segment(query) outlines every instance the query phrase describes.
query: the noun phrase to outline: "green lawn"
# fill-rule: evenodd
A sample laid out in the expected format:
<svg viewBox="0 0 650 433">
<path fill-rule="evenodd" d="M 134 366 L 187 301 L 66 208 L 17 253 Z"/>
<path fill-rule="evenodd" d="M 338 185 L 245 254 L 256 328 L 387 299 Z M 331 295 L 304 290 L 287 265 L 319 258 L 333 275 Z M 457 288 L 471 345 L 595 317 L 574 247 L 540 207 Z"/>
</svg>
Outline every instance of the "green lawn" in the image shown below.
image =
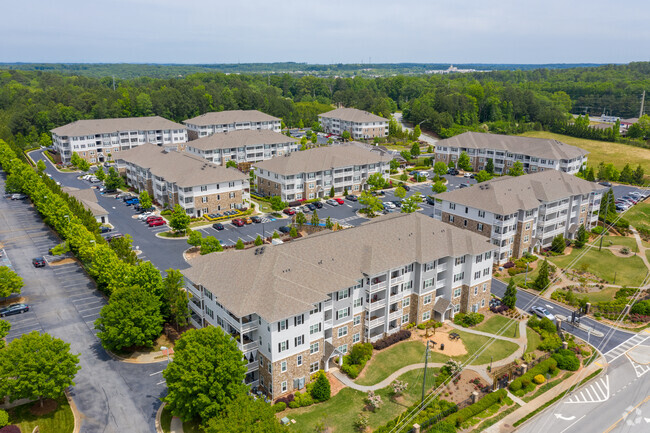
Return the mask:
<svg viewBox="0 0 650 433">
<path fill-rule="evenodd" d="M 602 246 L 605 247 L 613 246 L 617 245 L 627 247 L 632 251 L 636 251 L 637 247 L 636 241 L 634 237 L 615 236 L 611 236 L 603 236 L 602 241 Z M 590 242 L 598 247 L 600 244 L 600 238 L 596 238 Z"/>
<path fill-rule="evenodd" d="M 542 341 L 541 336 L 537 332 L 530 328 L 526 326 L 527 341 L 525 353 L 529 353 L 534 351 Z"/>
<path fill-rule="evenodd" d="M 512 277 L 517 285 L 522 286 L 526 280 L 528 282 L 534 281 L 538 274 L 537 268 L 533 269 L 529 269 L 528 273 L 524 272 L 517 274 Z M 502 280 L 507 283 L 510 281 L 510 275 L 500 278 Z"/>
<path fill-rule="evenodd" d="M 580 293 L 574 292 L 574 296 L 582 298 L 587 297 L 591 303 L 592 302 L 610 301 L 614 299 L 615 293 L 620 289 L 616 287 L 607 287 L 601 290 L 589 293 Z M 567 291 L 562 289 L 561 291 Z"/>
<path fill-rule="evenodd" d="M 611 163 L 620 171 L 629 162 L 633 169 L 639 164 L 644 168 L 647 177 L 650 172 L 650 150 L 625 144 L 600 141 L 577 138 L 544 131 L 530 131 L 520 135 L 531 137 L 555 139 L 564 143 L 582 148 L 590 152 L 588 156 L 588 166 L 596 168 L 600 162 Z"/>
<path fill-rule="evenodd" d="M 253 201 L 257 204 L 258 208 L 259 211 L 263 213 L 268 213 L 273 212 L 273 211 L 269 203 L 267 202 L 255 200 L 251 200 Z"/>
<path fill-rule="evenodd" d="M 491 360 L 496 361 L 503 359 L 515 352 L 518 347 L 516 343 L 500 340 L 496 340 L 489 346 L 475 359 L 469 364 L 474 365 L 488 364 Z M 464 362 L 477 353 L 490 338 L 489 337 L 473 334 L 458 330 L 455 330 L 461 337 L 468 353 L 465 355 L 453 357 L 456 361 Z M 444 363 L 448 361 L 449 357 L 439 352 L 434 352 L 429 354 L 429 362 L 435 362 Z"/>
<path fill-rule="evenodd" d="M 650 230 L 650 203 L 642 202 L 632 207 L 624 214 L 623 218 L 629 221 L 631 225 L 637 228 L 640 227 L 644 227 Z"/>
<path fill-rule="evenodd" d="M 18 424 L 22 432 L 32 432 L 34 428 L 38 425 L 41 432 L 46 433 L 71 433 L 74 428 L 74 417 L 67 400 L 65 396 L 57 399 L 58 405 L 57 409 L 50 413 L 40 417 L 36 417 L 30 412 L 29 408 L 34 404 L 38 405 L 38 402 L 22 405 L 9 410 L 9 420 L 10 424 Z"/>
<path fill-rule="evenodd" d="M 515 338 L 519 338 L 519 322 L 513 319 L 498 315 L 496 315 L 484 322 L 472 328 L 474 330 L 496 334 L 500 332 L 500 335 L 504 337 Z M 503 329 L 505 325 L 507 327 Z"/>
<path fill-rule="evenodd" d="M 618 257 L 606 249 L 599 251 L 593 248 L 588 251 L 575 263 L 573 263 L 578 255 L 584 253 L 584 249 L 574 249 L 570 255 L 551 257 L 550 260 L 561 268 L 565 268 L 570 265 L 572 269 L 581 270 L 586 270 L 581 267 L 585 264 L 588 265 L 587 271 L 613 284 L 635 287 L 642 283 L 647 270 L 641 258 L 636 256 L 624 257 Z"/>
<path fill-rule="evenodd" d="M 321 420 L 336 433 L 349 432 L 354 430 L 353 424 L 364 407 L 365 393 L 348 388 L 344 388 L 335 396 L 326 402 L 296 409 L 291 409 L 281 414 L 297 421 L 288 425 L 292 431 L 310 433 L 314 432 L 316 424 Z M 408 387 L 399 403 L 392 401 L 390 397 L 390 386 L 376 392 L 382 397 L 383 404 L 377 412 L 364 411 L 369 417 L 369 424 L 372 429 L 376 429 L 404 411 L 421 397 L 423 374 L 423 368 L 405 373 L 398 379 L 408 383 Z M 427 381 L 426 386 L 428 392 L 434 384 L 435 375 L 439 369 L 428 369 L 427 374 Z"/>
<path fill-rule="evenodd" d="M 372 359 L 365 367 L 365 375 L 354 382 L 363 385 L 373 385 L 380 382 L 398 369 L 408 365 L 424 362 L 425 345 L 419 341 L 408 341 L 391 346 L 381 351 L 376 351 Z"/>
</svg>

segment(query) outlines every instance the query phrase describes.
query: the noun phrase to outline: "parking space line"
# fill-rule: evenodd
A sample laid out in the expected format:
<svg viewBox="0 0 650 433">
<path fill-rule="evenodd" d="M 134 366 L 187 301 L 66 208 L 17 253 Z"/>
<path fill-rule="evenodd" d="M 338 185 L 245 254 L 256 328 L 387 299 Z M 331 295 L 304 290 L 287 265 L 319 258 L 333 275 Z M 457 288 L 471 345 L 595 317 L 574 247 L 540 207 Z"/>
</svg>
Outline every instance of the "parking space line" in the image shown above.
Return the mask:
<svg viewBox="0 0 650 433">
<path fill-rule="evenodd" d="M 21 329 L 26 329 L 33 328 L 35 324 L 36 325 L 37 325 L 39 329 L 41 326 L 40 324 L 36 319 L 35 322 L 24 326 L 18 326 L 14 327 L 12 324 L 12 327 L 10 331 L 10 333 L 12 333 Z"/>
<path fill-rule="evenodd" d="M 95 316 L 99 316 L 100 312 L 96 312 L 98 313 L 95 313 L 87 315 L 82 315 L 81 317 L 85 319 L 86 318 Z"/>
</svg>

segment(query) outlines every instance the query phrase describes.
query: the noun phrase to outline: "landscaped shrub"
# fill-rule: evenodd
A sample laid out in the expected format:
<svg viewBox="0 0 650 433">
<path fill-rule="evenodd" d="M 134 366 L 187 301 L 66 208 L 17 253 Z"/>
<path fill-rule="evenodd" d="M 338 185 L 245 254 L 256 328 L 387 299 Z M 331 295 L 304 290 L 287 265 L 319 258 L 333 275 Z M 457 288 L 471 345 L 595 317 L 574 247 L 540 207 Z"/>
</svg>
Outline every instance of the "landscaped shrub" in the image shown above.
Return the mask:
<svg viewBox="0 0 650 433">
<path fill-rule="evenodd" d="M 461 326 L 466 327 L 471 327 L 476 325 L 482 322 L 484 318 L 484 315 L 479 313 L 459 313 L 454 316 L 454 323 Z"/>
<path fill-rule="evenodd" d="M 565 370 L 572 371 L 577 371 L 580 366 L 580 362 L 575 353 L 571 350 L 561 349 L 551 357 L 556 360 L 558 368 Z"/>
<path fill-rule="evenodd" d="M 435 399 L 427 406 L 420 411 L 417 416 L 406 425 L 402 431 L 409 431 L 413 424 L 417 423 L 422 426 L 431 419 L 437 416 L 443 417 L 458 410 L 456 405 L 445 400 Z M 374 433 L 391 433 L 398 422 L 403 421 L 403 413 L 412 413 L 421 403 L 418 401 L 404 412 L 384 425 L 374 430 Z M 440 422 L 430 429 L 426 429 L 427 432 L 451 433 L 455 433 L 455 428 L 449 424 L 444 422 Z"/>
<path fill-rule="evenodd" d="M 325 401 L 330 399 L 331 395 L 331 390 L 330 383 L 325 374 L 321 369 L 313 376 L 317 376 L 311 388 L 311 396 L 315 401 L 320 402 Z"/>
<path fill-rule="evenodd" d="M 631 314 L 635 314 L 643 316 L 647 316 L 650 315 L 650 300 L 644 300 L 638 302 L 633 305 L 630 311 Z M 636 290 L 634 289 L 627 289 L 632 291 L 633 292 Z M 622 288 L 619 292 L 623 290 Z M 617 294 L 618 296 L 618 291 Z"/>
<path fill-rule="evenodd" d="M 504 388 L 487 395 L 477 402 L 447 417 L 445 421 L 458 427 L 465 421 L 480 413 L 497 403 L 502 402 L 507 395 L 507 392 Z"/>
<path fill-rule="evenodd" d="M 538 374 L 543 376 L 547 373 L 554 373 L 557 369 L 557 362 L 554 358 L 550 358 L 541 362 L 529 370 L 525 374 L 518 378 L 512 381 L 509 385 L 509 389 L 514 392 L 530 386 L 531 382 Z"/>
<path fill-rule="evenodd" d="M 381 350 L 399 342 L 407 339 L 411 337 L 411 332 L 407 330 L 401 330 L 397 332 L 381 339 L 376 342 L 372 343 L 373 348 L 376 350 Z"/>
<path fill-rule="evenodd" d="M 344 356 L 341 370 L 351 378 L 356 378 L 364 368 L 367 361 L 371 358 L 373 348 L 371 343 L 367 343 L 353 345 L 349 355 Z"/>
<path fill-rule="evenodd" d="M 288 404 L 290 408 L 295 408 L 307 406 L 314 404 L 314 400 L 309 393 L 300 393 L 299 391 L 294 394 L 294 400 Z"/>
<path fill-rule="evenodd" d="M 0 433 L 21 433 L 21 432 L 20 428 L 16 425 L 7 425 L 7 426 L 0 428 Z"/>
<path fill-rule="evenodd" d="M 3 427 L 7 425 L 9 420 L 8 414 L 6 411 L 2 410 L 0 410 L 0 427 Z"/>
<path fill-rule="evenodd" d="M 283 402 L 278 402 L 272 406 L 276 413 L 281 412 L 285 410 L 287 406 L 287 404 Z"/>
<path fill-rule="evenodd" d="M 538 345 L 538 349 L 549 352 L 556 350 L 562 346 L 562 341 L 559 336 L 555 333 L 549 333 L 543 330 L 540 334 L 542 337 L 542 342 Z"/>
<path fill-rule="evenodd" d="M 540 320 L 540 325 L 539 325 L 542 330 L 552 333 L 556 332 L 556 326 L 551 320 L 546 317 L 545 317 Z"/>
<path fill-rule="evenodd" d="M 538 375 L 536 375 L 533 379 L 534 382 L 539 385 L 540 384 L 544 383 L 546 380 L 544 376 L 540 374 Z"/>
<path fill-rule="evenodd" d="M 598 235 L 602 234 L 604 230 L 605 229 L 601 226 L 597 226 L 592 229 L 591 230 L 592 233 Z"/>
<path fill-rule="evenodd" d="M 515 263 L 511 261 L 508 261 L 503 265 L 504 269 L 507 269 L 515 267 Z"/>
</svg>

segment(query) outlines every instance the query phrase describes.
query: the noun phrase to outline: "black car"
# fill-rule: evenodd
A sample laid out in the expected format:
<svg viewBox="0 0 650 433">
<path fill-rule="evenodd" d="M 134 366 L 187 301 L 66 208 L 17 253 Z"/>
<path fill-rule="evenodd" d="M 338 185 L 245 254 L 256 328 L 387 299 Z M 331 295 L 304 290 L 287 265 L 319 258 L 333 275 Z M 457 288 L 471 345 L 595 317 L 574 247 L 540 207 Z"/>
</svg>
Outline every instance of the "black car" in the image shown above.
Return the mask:
<svg viewBox="0 0 650 433">
<path fill-rule="evenodd" d="M 280 226 L 278 230 L 282 233 L 290 233 L 291 229 L 291 227 L 289 226 Z"/>
<path fill-rule="evenodd" d="M 408 192 L 411 188 L 407 185 L 403 183 L 401 183 L 398 185 L 404 189 L 404 190 Z"/>
<path fill-rule="evenodd" d="M 211 226 L 216 230 L 220 230 L 218 231 L 224 230 L 224 227 L 222 223 L 216 223 Z"/>
<path fill-rule="evenodd" d="M 435 199 L 429 196 L 427 196 L 426 199 L 426 203 L 430 205 L 435 206 Z"/>
<path fill-rule="evenodd" d="M 447 174 L 451 175 L 455 175 L 454 176 L 459 174 L 459 172 L 458 170 L 454 168 L 450 168 L 447 172 Z"/>
<path fill-rule="evenodd" d="M 124 195 L 126 196 L 121 197 L 123 202 L 126 202 L 133 199 L 138 198 L 133 195 L 129 194 Z"/>
<path fill-rule="evenodd" d="M 105 226 L 101 226 L 100 229 L 100 233 L 102 234 L 107 233 L 113 230 L 109 227 Z"/>
<path fill-rule="evenodd" d="M 109 194 L 117 192 L 117 190 L 115 189 L 109 189 L 107 188 L 104 187 L 100 188 L 100 193 L 105 194 Z"/>
<path fill-rule="evenodd" d="M 355 195 L 349 195 L 345 198 L 347 198 L 347 200 L 355 202 L 358 201 L 358 197 Z"/>
<path fill-rule="evenodd" d="M 459 185 L 459 188 L 465 188 L 470 187 L 470 184 L 464 183 L 463 183 Z"/>
<path fill-rule="evenodd" d="M 259 216 L 252 216 L 251 219 L 253 222 L 254 223 L 260 223 L 262 222 L 262 218 Z"/>
<path fill-rule="evenodd" d="M 310 203 L 306 205 L 308 206 L 307 207 L 310 211 L 314 211 L 316 208 L 316 206 L 314 204 Z"/>
<path fill-rule="evenodd" d="M 25 312 L 29 311 L 29 306 L 26 304 L 20 303 L 18 304 L 14 304 L 0 309 L 0 317 L 4 317 L 6 316 L 25 313 Z"/>
<path fill-rule="evenodd" d="M 32 259 L 33 266 L 37 268 L 46 266 L 46 262 L 44 258 L 42 257 L 37 257 Z"/>
<path fill-rule="evenodd" d="M 392 202 L 396 207 L 401 208 L 402 206 L 402 202 L 399 200 L 393 200 Z"/>
<path fill-rule="evenodd" d="M 611 183 L 607 181 L 602 181 L 604 182 L 599 182 L 600 185 L 607 187 L 611 187 L 612 185 Z"/>
<path fill-rule="evenodd" d="M 322 202 L 318 201 L 313 203 L 314 206 L 319 209 L 323 208 L 323 206 Z"/>
</svg>

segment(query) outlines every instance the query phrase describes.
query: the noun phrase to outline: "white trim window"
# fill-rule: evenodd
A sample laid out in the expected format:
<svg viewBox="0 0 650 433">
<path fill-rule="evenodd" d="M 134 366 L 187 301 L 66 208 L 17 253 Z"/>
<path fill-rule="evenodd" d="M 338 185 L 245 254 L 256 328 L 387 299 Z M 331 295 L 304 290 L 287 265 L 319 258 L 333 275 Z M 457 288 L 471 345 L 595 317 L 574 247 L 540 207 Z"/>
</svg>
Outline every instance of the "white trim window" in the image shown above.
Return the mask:
<svg viewBox="0 0 650 433">
<path fill-rule="evenodd" d="M 346 336 L 348 333 L 348 327 L 346 326 L 344 326 L 338 329 L 338 338 L 340 338 Z"/>
<path fill-rule="evenodd" d="M 427 311 L 423 313 L 422 318 L 423 321 L 427 321 L 430 320 L 431 314 L 431 312 L 429 311 Z"/>
<path fill-rule="evenodd" d="M 310 344 L 310 354 L 318 353 L 319 351 L 319 342 L 315 342 Z"/>
<path fill-rule="evenodd" d="M 432 301 L 432 295 L 430 294 L 423 297 L 423 305 L 427 305 L 431 303 Z"/>
<path fill-rule="evenodd" d="M 461 296 L 461 288 L 455 288 L 453 294 L 453 298 L 457 298 Z"/>
<path fill-rule="evenodd" d="M 286 372 L 287 370 L 287 363 L 286 361 L 282 361 L 281 364 L 281 372 Z"/>
</svg>

